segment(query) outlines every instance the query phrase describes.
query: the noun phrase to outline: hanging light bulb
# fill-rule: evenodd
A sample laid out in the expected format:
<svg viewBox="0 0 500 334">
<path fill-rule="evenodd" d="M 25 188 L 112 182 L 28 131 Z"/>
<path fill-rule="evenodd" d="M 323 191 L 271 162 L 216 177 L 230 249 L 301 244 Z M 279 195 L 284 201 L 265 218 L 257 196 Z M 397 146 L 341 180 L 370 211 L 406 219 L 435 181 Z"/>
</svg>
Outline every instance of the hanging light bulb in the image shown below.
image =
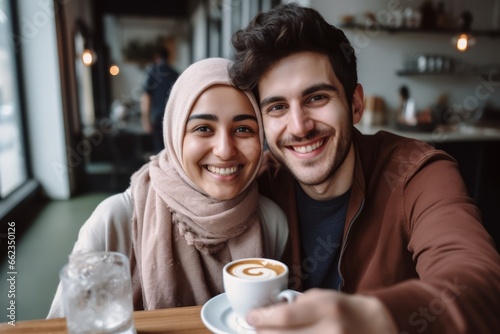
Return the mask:
<svg viewBox="0 0 500 334">
<path fill-rule="evenodd" d="M 471 34 L 463 33 L 462 33 L 457 36 L 455 36 L 452 40 L 452 42 L 455 46 L 458 51 L 463 52 L 467 51 L 470 47 L 476 44 L 476 40 Z"/>
<path fill-rule="evenodd" d="M 460 29 L 460 33 L 452 38 L 452 43 L 458 51 L 463 52 L 467 51 L 470 47 L 476 44 L 476 39 L 468 32 L 471 30 L 472 16 L 471 11 L 464 11 L 461 15 L 459 22 Z"/>
<path fill-rule="evenodd" d="M 82 54 L 82 60 L 84 65 L 86 66 L 90 66 L 94 64 L 97 61 L 97 57 L 94 51 L 90 49 L 85 49 Z"/>
<path fill-rule="evenodd" d="M 118 75 L 120 71 L 119 66 L 115 65 L 111 65 L 109 70 L 110 74 L 114 76 Z"/>
</svg>

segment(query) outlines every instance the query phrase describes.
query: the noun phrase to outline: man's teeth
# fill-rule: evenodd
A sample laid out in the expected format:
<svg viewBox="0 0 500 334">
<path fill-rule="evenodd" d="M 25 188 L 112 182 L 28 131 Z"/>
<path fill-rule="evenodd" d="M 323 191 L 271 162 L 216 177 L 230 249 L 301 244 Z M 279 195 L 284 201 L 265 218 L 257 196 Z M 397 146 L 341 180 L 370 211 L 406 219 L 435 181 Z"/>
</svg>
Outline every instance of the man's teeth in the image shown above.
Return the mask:
<svg viewBox="0 0 500 334">
<path fill-rule="evenodd" d="M 211 166 L 207 166 L 207 169 L 211 172 L 218 175 L 227 176 L 236 173 L 238 170 L 238 166 L 236 166 L 228 168 L 222 168 Z"/>
<path fill-rule="evenodd" d="M 311 145 L 303 146 L 292 146 L 293 150 L 299 153 L 307 153 L 311 152 L 316 149 L 323 145 L 324 140 L 321 140 L 316 142 Z"/>
</svg>

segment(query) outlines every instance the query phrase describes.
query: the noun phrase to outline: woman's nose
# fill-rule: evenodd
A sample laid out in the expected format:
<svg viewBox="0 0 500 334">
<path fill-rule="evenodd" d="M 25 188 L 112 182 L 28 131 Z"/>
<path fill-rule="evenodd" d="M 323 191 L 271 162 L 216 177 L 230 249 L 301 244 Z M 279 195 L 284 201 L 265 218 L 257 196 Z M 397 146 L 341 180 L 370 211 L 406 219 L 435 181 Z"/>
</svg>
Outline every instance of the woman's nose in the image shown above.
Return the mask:
<svg viewBox="0 0 500 334">
<path fill-rule="evenodd" d="M 234 139 L 230 134 L 224 133 L 220 133 L 217 137 L 214 146 L 213 151 L 215 155 L 224 160 L 227 160 L 237 155 L 238 150 L 235 143 Z"/>
</svg>

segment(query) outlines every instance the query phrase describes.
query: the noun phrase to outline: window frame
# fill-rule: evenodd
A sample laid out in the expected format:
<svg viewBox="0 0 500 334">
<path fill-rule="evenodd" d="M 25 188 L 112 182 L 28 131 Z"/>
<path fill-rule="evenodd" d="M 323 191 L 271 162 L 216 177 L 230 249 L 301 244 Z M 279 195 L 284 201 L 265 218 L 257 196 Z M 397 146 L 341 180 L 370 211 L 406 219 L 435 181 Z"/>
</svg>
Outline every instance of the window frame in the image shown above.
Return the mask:
<svg viewBox="0 0 500 334">
<path fill-rule="evenodd" d="M 17 39 L 12 43 L 13 47 L 13 72 L 16 79 L 14 83 L 16 87 L 14 88 L 17 92 L 17 104 L 19 116 L 19 124 L 21 135 L 22 147 L 24 154 L 26 178 L 23 183 L 4 197 L 0 196 L 0 220 L 5 219 L 17 212 L 22 212 L 21 207 L 35 197 L 36 198 L 41 185 L 33 177 L 33 173 L 27 123 L 26 99 L 22 61 L 22 43 Z M 10 23 L 10 30 L 12 34 L 12 38 L 21 38 L 19 14 L 17 5 L 15 0 L 5 0 L 8 6 Z"/>
</svg>

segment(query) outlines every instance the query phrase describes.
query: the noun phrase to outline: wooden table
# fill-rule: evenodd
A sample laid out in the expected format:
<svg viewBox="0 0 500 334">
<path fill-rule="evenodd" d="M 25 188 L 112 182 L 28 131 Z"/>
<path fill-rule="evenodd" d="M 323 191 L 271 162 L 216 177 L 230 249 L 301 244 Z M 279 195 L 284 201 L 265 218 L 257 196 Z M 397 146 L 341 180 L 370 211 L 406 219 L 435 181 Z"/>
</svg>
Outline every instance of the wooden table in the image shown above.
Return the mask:
<svg viewBox="0 0 500 334">
<path fill-rule="evenodd" d="M 211 333 L 203 324 L 200 316 L 201 306 L 194 306 L 190 307 L 186 307 L 147 311 L 134 311 L 135 326 L 138 334 L 154 333 L 171 334 L 180 333 L 201 334 Z M 48 319 L 24 321 L 16 322 L 15 327 L 4 323 L 0 324 L 0 333 L 5 334 L 13 333 L 14 334 L 28 333 L 39 334 L 60 334 L 67 333 L 65 318 L 58 318 L 54 319 Z"/>
</svg>

